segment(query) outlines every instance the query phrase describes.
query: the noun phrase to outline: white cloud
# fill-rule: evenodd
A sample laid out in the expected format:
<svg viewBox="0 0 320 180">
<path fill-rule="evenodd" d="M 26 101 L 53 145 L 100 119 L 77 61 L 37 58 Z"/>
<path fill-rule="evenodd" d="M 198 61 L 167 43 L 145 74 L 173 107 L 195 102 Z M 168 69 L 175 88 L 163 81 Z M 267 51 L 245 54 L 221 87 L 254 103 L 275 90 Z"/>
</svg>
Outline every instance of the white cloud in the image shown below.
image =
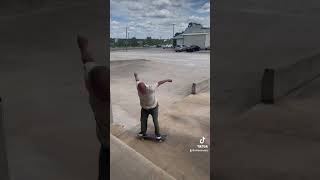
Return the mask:
<svg viewBox="0 0 320 180">
<path fill-rule="evenodd" d="M 199 4 L 197 0 L 127 0 L 111 0 L 111 37 L 117 37 L 121 38 L 125 37 L 125 29 L 128 25 L 130 33 L 130 37 L 145 38 L 149 36 L 156 38 L 162 37 L 163 38 L 172 38 L 172 24 L 175 23 L 175 33 L 185 30 L 189 22 L 194 22 L 199 23 L 206 27 L 210 27 L 210 18 L 209 13 L 204 13 L 208 5 L 210 10 L 210 3 Z"/>
<path fill-rule="evenodd" d="M 209 13 L 210 11 L 210 3 L 208 2 L 204 4 L 198 11 L 198 12 L 203 13 Z"/>
<path fill-rule="evenodd" d="M 193 15 L 189 17 L 188 20 L 194 22 L 198 23 L 203 22 L 205 18 L 203 17 L 193 16 Z"/>
<path fill-rule="evenodd" d="M 158 9 L 163 9 L 169 7 L 167 6 L 171 6 L 171 2 L 168 0 L 156 0 L 151 3 Z"/>
<path fill-rule="evenodd" d="M 148 17 L 163 18 L 168 18 L 173 16 L 173 14 L 168 10 L 166 9 L 162 9 L 158 11 L 153 11 L 145 13 L 145 16 Z"/>
<path fill-rule="evenodd" d="M 127 6 L 129 10 L 136 11 L 144 10 L 142 9 L 144 8 L 142 3 L 138 2 L 128 2 L 128 6 Z"/>
<path fill-rule="evenodd" d="M 120 24 L 118 21 L 112 20 L 111 23 L 112 26 L 116 26 Z"/>
</svg>

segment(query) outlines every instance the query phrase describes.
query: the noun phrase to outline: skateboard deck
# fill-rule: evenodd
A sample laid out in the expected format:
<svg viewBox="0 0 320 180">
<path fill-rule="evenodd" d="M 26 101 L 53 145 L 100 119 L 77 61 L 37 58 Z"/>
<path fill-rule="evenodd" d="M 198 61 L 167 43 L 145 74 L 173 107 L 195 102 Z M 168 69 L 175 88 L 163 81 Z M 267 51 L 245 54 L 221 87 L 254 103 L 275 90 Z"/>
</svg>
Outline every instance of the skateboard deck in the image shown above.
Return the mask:
<svg viewBox="0 0 320 180">
<path fill-rule="evenodd" d="M 144 136 L 138 136 L 141 140 L 145 139 L 146 140 L 152 140 L 160 142 L 162 142 L 166 140 L 167 135 L 163 134 L 162 136 L 161 134 L 161 139 L 156 139 L 156 136 L 153 134 L 147 134 Z"/>
</svg>

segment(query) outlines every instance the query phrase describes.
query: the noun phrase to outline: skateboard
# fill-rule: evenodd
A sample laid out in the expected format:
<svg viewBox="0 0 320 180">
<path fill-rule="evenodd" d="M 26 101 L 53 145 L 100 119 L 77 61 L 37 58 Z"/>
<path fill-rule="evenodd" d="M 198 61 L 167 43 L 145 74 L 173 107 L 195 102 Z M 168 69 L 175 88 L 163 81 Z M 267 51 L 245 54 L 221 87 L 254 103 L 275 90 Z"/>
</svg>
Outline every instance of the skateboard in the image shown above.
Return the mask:
<svg viewBox="0 0 320 180">
<path fill-rule="evenodd" d="M 161 134 L 161 139 L 156 139 L 156 136 L 153 134 L 147 134 L 144 136 L 139 136 L 138 134 L 138 138 L 141 140 L 152 140 L 160 142 L 162 142 L 166 140 L 167 135 L 163 134 L 162 136 Z"/>
</svg>

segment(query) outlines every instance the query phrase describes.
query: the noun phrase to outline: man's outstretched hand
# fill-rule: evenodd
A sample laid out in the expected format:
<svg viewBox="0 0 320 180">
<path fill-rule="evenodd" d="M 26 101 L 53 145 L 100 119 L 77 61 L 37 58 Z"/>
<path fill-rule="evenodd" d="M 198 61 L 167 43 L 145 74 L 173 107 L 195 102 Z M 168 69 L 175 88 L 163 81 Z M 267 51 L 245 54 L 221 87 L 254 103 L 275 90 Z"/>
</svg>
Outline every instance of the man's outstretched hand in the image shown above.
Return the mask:
<svg viewBox="0 0 320 180">
<path fill-rule="evenodd" d="M 138 75 L 135 71 L 134 73 L 134 76 L 136 81 L 139 81 Z"/>
<path fill-rule="evenodd" d="M 88 39 L 86 37 L 79 35 L 77 37 L 78 48 L 79 47 L 81 51 L 86 51 L 88 48 Z"/>
<path fill-rule="evenodd" d="M 86 37 L 79 35 L 77 35 L 77 41 L 79 49 L 80 49 L 81 57 L 83 64 L 87 63 L 88 62 L 94 62 L 94 60 L 91 54 L 88 49 L 88 39 Z"/>
<path fill-rule="evenodd" d="M 173 82 L 172 79 L 168 79 L 167 82 Z"/>
</svg>

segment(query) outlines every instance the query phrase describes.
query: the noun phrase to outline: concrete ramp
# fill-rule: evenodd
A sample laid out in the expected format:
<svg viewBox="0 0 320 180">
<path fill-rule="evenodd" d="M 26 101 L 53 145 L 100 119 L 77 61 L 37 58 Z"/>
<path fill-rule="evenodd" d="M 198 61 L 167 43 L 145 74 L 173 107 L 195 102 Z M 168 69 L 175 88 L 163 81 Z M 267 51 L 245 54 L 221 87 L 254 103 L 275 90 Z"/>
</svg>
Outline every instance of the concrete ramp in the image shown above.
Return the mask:
<svg viewBox="0 0 320 180">
<path fill-rule="evenodd" d="M 139 125 L 121 134 L 117 135 L 120 139 L 145 157 L 178 180 L 210 180 L 210 160 L 209 147 L 207 152 L 190 152 L 191 150 L 196 149 L 200 139 L 205 136 L 205 140 L 204 144 L 209 146 L 210 142 L 210 96 L 208 92 L 195 95 L 191 95 L 179 102 L 167 107 L 160 105 L 159 114 L 160 132 L 168 135 L 167 140 L 161 143 L 145 140 L 139 140 L 136 136 L 140 129 Z M 149 119 L 148 129 L 148 133 L 153 133 L 154 131 L 152 119 Z"/>
<path fill-rule="evenodd" d="M 122 142 L 117 138 L 111 134 L 110 139 L 110 143 L 111 149 L 110 153 L 111 158 L 110 165 L 111 180 L 120 180 L 124 179 L 139 180 L 176 180 L 174 178 L 158 167 L 151 162 L 133 149 Z"/>
</svg>

